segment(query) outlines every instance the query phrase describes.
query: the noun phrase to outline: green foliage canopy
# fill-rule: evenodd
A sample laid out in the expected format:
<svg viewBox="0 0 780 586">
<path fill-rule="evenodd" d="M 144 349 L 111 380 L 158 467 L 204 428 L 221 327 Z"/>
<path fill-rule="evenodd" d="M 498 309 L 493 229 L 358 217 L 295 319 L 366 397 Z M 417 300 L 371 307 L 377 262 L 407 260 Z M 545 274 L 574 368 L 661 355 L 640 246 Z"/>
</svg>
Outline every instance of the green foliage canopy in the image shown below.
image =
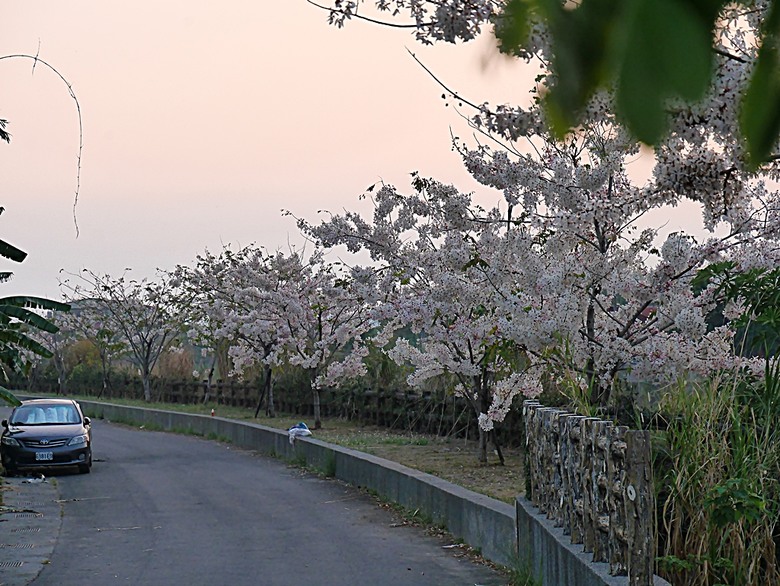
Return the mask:
<svg viewBox="0 0 780 586">
<path fill-rule="evenodd" d="M 542 19 L 552 36 L 553 56 L 551 66 L 557 81 L 546 99 L 550 122 L 560 137 L 579 122 L 584 108 L 596 91 L 603 88 L 616 88 L 616 108 L 635 137 L 649 145 L 656 145 L 666 134 L 668 100 L 678 98 L 691 103 L 704 96 L 713 79 L 714 40 L 719 17 L 728 3 L 724 0 L 584 0 L 564 2 L 557 0 L 508 0 L 495 31 L 504 52 L 516 51 L 525 43 L 535 20 Z M 742 98 L 740 124 L 748 155 L 748 164 L 754 168 L 773 157 L 780 129 L 780 9 L 777 2 L 770 0 L 770 7 L 759 32 L 761 39 L 750 82 Z M 747 14 L 757 2 L 740 0 Z"/>
</svg>

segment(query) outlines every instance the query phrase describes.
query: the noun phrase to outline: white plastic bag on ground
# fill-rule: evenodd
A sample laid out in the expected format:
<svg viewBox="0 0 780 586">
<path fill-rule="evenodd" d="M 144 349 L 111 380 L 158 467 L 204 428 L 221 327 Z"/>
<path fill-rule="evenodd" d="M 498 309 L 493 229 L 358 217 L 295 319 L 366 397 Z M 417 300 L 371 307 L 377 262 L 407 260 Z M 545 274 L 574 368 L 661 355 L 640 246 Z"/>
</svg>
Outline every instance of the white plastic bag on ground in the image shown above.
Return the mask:
<svg viewBox="0 0 780 586">
<path fill-rule="evenodd" d="M 288 429 L 288 434 L 291 445 L 294 445 L 294 440 L 300 437 L 312 436 L 311 432 L 305 423 L 301 422 Z"/>
</svg>

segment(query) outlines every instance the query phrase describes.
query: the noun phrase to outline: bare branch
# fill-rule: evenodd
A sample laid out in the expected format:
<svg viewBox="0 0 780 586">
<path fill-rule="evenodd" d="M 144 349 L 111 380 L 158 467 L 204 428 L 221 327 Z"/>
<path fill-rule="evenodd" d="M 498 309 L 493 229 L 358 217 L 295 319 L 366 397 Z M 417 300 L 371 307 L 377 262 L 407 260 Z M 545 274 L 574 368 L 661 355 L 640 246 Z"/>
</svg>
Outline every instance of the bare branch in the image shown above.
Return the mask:
<svg viewBox="0 0 780 586">
<path fill-rule="evenodd" d="M 418 24 L 414 23 L 397 23 L 378 20 L 355 13 L 350 13 L 343 10 L 321 5 L 311 0 L 307 0 L 308 3 L 318 8 L 331 13 L 341 14 L 347 18 L 352 18 L 352 17 L 375 24 L 392 28 L 413 29 L 419 28 Z"/>
<path fill-rule="evenodd" d="M 80 185 L 81 167 L 83 147 L 83 124 L 80 104 L 74 91 L 71 84 L 68 81 L 57 69 L 39 57 L 38 53 L 34 56 L 26 54 L 16 54 L 0 56 L 0 60 L 13 59 L 29 59 L 33 61 L 33 74 L 38 63 L 42 64 L 60 78 L 66 86 L 71 97 L 75 103 L 78 117 L 79 133 L 79 144 L 77 158 L 76 187 L 74 195 L 73 209 L 73 219 L 77 238 L 79 235 L 79 229 L 76 211 L 80 190 Z M 4 139 L 2 132 L 0 132 L 0 139 Z"/>
</svg>

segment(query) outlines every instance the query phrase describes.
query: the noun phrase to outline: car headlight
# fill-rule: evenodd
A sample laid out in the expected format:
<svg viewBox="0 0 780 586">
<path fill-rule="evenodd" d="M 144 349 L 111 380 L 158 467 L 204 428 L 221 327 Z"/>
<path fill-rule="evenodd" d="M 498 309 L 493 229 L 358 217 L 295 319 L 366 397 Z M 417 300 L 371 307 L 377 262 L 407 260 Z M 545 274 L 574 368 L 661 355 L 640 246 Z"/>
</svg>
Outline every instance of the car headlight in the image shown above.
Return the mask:
<svg viewBox="0 0 780 586">
<path fill-rule="evenodd" d="M 12 446 L 19 447 L 19 442 L 15 439 L 9 436 L 2 436 L 1 440 L 2 444 Z"/>
<path fill-rule="evenodd" d="M 86 444 L 88 440 L 88 436 L 86 434 L 82 434 L 74 437 L 67 443 L 71 446 L 75 445 Z"/>
</svg>

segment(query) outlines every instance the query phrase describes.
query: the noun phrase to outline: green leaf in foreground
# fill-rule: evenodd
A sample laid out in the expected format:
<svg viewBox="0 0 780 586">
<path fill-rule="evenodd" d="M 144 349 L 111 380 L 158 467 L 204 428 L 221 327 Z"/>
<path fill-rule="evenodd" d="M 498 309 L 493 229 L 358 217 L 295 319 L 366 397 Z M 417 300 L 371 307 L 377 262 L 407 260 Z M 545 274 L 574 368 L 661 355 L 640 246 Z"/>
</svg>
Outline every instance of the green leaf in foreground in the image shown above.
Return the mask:
<svg viewBox="0 0 780 586">
<path fill-rule="evenodd" d="M 496 36 L 499 42 L 499 48 L 502 53 L 511 54 L 515 52 L 525 44 L 529 33 L 531 16 L 533 11 L 532 0 L 509 0 L 505 6 L 503 14 L 497 21 L 495 31 Z"/>
<path fill-rule="evenodd" d="M 553 69 L 556 81 L 546 99 L 545 103 L 550 124 L 556 135 L 563 136 L 576 124 L 583 108 L 596 90 L 607 83 L 611 77 L 606 52 L 609 45 L 610 31 L 614 29 L 618 15 L 612 0 L 590 0 L 571 10 L 563 8 L 559 0 L 538 0 L 540 12 L 547 23 L 553 36 Z"/>
<path fill-rule="evenodd" d="M 776 2 L 774 3 L 766 23 L 763 41 L 749 86 L 742 102 L 740 119 L 741 129 L 747 143 L 748 163 L 753 169 L 768 160 L 777 141 L 778 133 L 780 133 L 780 38 L 780 11 Z"/>
<path fill-rule="evenodd" d="M 629 128 L 638 139 L 648 144 L 656 144 L 665 133 L 667 124 L 667 100 L 676 97 L 691 101 L 701 98 L 707 89 L 712 69 L 711 35 L 714 22 L 694 10 L 692 3 L 681 0 L 630 0 L 621 23 L 622 31 L 614 50 L 624 55 L 618 71 L 617 105 Z"/>
</svg>

